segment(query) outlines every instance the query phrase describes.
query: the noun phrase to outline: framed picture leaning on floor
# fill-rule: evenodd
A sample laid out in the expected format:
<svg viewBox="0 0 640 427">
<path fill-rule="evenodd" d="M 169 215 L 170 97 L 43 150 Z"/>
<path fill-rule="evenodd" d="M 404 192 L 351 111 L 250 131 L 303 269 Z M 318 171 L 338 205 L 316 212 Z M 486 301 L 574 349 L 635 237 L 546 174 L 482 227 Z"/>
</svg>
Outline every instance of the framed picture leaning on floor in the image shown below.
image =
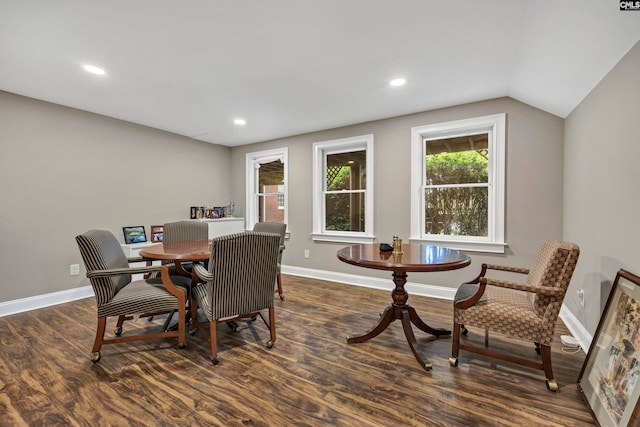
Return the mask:
<svg viewBox="0 0 640 427">
<path fill-rule="evenodd" d="M 621 268 L 618 272 L 578 379 L 578 386 L 597 424 L 601 426 L 640 426 L 640 410 L 638 403 L 640 392 L 640 277 Z"/>
</svg>

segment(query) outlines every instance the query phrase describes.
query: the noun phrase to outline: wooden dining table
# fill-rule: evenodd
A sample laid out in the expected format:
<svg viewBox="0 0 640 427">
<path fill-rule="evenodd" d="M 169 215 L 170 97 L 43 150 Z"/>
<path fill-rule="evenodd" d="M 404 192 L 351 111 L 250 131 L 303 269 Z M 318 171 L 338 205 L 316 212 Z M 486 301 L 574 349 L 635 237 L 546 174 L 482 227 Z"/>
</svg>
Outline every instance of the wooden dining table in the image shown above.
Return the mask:
<svg viewBox="0 0 640 427">
<path fill-rule="evenodd" d="M 179 274 L 187 276 L 191 274 L 194 285 L 197 281 L 197 277 L 193 271 L 191 273 L 183 269 L 182 262 L 204 261 L 209 259 L 211 252 L 211 241 L 202 239 L 204 240 L 191 240 L 167 243 L 159 243 L 143 248 L 138 254 L 146 260 L 155 260 L 174 261 Z"/>
<path fill-rule="evenodd" d="M 211 252 L 211 241 L 202 239 L 204 240 L 189 240 L 177 242 L 163 243 L 156 244 L 143 248 L 138 254 L 149 263 L 154 260 L 173 261 L 179 274 L 186 277 L 191 277 L 191 285 L 194 286 L 198 284 L 198 277 L 194 269 L 190 272 L 184 269 L 182 262 L 193 262 L 209 260 Z M 172 316 L 168 316 L 163 328 L 165 330 L 174 328 L 177 326 L 170 327 L 169 322 Z M 189 299 L 191 292 L 191 288 L 187 288 L 187 299 Z M 187 324 L 189 320 L 189 309 L 186 312 Z"/>
<path fill-rule="evenodd" d="M 379 244 L 362 244 L 349 246 L 341 249 L 337 252 L 337 256 L 342 262 L 365 268 L 392 271 L 392 275 L 395 286 L 391 294 L 392 302 L 383 312 L 374 326 L 365 333 L 347 336 L 347 343 L 362 343 L 377 336 L 382 332 L 395 320 L 401 320 L 405 336 L 414 356 L 421 366 L 427 370 L 432 370 L 432 364 L 427 358 L 423 358 L 418 351 L 417 344 L 411 323 L 424 332 L 437 336 L 450 335 L 452 331 L 442 328 L 434 328 L 425 323 L 418 315 L 415 309 L 408 304 L 408 294 L 404 287 L 407 281 L 407 272 L 430 272 L 454 270 L 468 266 L 471 262 L 471 258 L 464 252 L 444 247 L 418 243 L 402 244 L 402 254 L 395 255 L 391 252 L 381 252 Z"/>
</svg>

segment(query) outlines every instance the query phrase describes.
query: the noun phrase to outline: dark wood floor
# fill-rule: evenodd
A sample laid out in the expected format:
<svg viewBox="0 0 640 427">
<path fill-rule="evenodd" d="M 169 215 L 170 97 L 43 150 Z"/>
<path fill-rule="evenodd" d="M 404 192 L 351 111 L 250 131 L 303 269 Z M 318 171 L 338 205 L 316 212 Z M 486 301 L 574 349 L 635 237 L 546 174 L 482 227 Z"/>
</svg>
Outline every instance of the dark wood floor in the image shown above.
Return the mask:
<svg viewBox="0 0 640 427">
<path fill-rule="evenodd" d="M 390 301 L 390 291 L 382 291 L 290 276 L 284 276 L 285 301 L 277 300 L 278 339 L 272 350 L 264 347 L 269 333 L 262 323 L 234 333 L 225 325 L 219 325 L 220 365 L 212 366 L 206 345 L 199 335 L 189 336 L 187 349 L 179 350 L 175 340 L 159 340 L 103 346 L 101 362 L 94 364 L 89 359 L 95 331 L 95 302 L 89 299 L 0 318 L 0 426 L 126 426 L 325 426 L 591 426 L 593 422 L 575 384 L 585 355 L 562 353 L 558 336 L 568 332 L 560 322 L 553 351 L 554 372 L 560 388 L 556 394 L 546 390 L 543 373 L 461 351 L 459 367 L 449 367 L 451 337 L 434 338 L 415 329 L 420 350 L 432 360 L 434 370 L 427 372 L 418 365 L 406 343 L 399 321 L 374 339 L 362 344 L 346 344 L 345 336 L 369 329 Z M 430 326 L 451 328 L 452 302 L 412 296 L 409 301 Z M 491 346 L 537 357 L 532 346 L 491 336 Z M 160 328 L 162 318 L 151 322 L 142 319 L 125 324 L 125 333 L 133 327 Z M 482 342 L 483 332 L 471 329 L 466 339 Z"/>
</svg>

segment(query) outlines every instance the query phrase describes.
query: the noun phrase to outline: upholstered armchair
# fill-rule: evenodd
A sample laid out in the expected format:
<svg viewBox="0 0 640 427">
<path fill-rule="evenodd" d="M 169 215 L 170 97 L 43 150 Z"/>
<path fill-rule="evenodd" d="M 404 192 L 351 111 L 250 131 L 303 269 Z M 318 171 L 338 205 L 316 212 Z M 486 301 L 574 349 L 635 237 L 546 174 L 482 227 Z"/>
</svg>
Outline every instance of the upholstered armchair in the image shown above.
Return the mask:
<svg viewBox="0 0 640 427">
<path fill-rule="evenodd" d="M 213 239 L 211 256 L 207 270 L 201 265 L 195 263 L 194 268 L 201 282 L 192 289 L 191 304 L 192 325 L 199 331 L 210 344 L 210 358 L 214 365 L 220 362 L 217 352 L 217 338 L 216 327 L 218 323 L 224 323 L 242 318 L 260 317 L 269 329 L 270 337 L 266 344 L 268 348 L 272 347 L 276 339 L 274 301 L 274 292 L 273 288 L 277 272 L 277 263 L 280 245 L 280 235 L 272 233 L 249 232 L 223 236 Z M 206 316 L 208 324 L 200 323 L 198 319 L 198 309 Z M 262 313 L 268 310 L 268 320 Z"/>
<path fill-rule="evenodd" d="M 206 222 L 204 222 L 193 220 L 183 220 L 164 224 L 163 229 L 163 244 L 169 244 L 192 240 L 208 240 L 208 226 Z M 183 264 L 178 267 L 172 263 L 168 262 L 171 273 L 186 275 L 191 275 L 191 263 Z"/>
<path fill-rule="evenodd" d="M 281 268 L 282 254 L 286 247 L 284 244 L 284 242 L 286 231 L 286 224 L 275 222 L 259 222 L 254 225 L 253 231 L 260 232 L 276 233 L 280 235 L 280 247 L 278 260 L 277 275 L 277 291 L 281 300 L 284 300 L 285 297 L 283 293 L 282 283 L 281 276 Z"/>
<path fill-rule="evenodd" d="M 560 241 L 550 241 L 545 243 L 539 251 L 534 264 L 530 269 L 484 264 L 478 277 L 471 282 L 462 284 L 457 290 L 454 300 L 454 320 L 451 365 L 457 366 L 460 349 L 496 358 L 528 367 L 543 370 L 546 377 L 546 383 L 549 390 L 556 391 L 558 387 L 553 375 L 551 359 L 551 348 L 556 324 L 561 306 L 579 256 L 579 247 L 572 243 Z M 534 342 L 538 353 L 542 356 L 542 362 L 493 351 L 488 348 L 488 330 L 509 336 Z M 485 329 L 485 347 L 477 347 L 461 341 L 461 334 L 467 335 L 466 325 Z M 492 279 L 485 275 L 490 270 L 508 272 L 527 276 L 523 282 Z"/>
<path fill-rule="evenodd" d="M 92 361 L 97 362 L 101 357 L 100 352 L 102 345 L 150 339 L 177 337 L 180 349 L 186 347 L 185 326 L 185 310 L 186 296 L 185 291 L 181 286 L 185 286 L 184 281 L 190 282 L 191 278 L 171 277 L 166 266 L 131 267 L 119 243 L 111 232 L 103 230 L 91 230 L 75 237 L 95 295 L 98 320 L 96 335 L 92 351 Z M 122 335 L 124 321 L 139 317 L 147 317 L 172 311 L 176 309 L 180 314 L 177 331 L 147 332 L 136 335 Z M 115 338 L 105 338 L 105 330 L 108 317 L 118 317 L 115 332 Z M 157 278 L 132 281 L 131 274 L 158 272 L 162 275 Z"/>
</svg>

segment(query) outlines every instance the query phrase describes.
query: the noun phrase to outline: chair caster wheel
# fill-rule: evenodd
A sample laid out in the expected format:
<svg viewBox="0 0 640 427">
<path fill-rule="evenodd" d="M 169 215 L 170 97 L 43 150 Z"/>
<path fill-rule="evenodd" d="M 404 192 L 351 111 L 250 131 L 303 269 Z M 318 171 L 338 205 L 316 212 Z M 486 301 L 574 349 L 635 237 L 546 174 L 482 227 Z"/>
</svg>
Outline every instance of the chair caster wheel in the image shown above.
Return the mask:
<svg viewBox="0 0 640 427">
<path fill-rule="evenodd" d="M 266 344 L 266 347 L 269 348 L 269 349 L 273 347 L 274 343 L 272 340 L 268 340 Z"/>
<path fill-rule="evenodd" d="M 558 390 L 558 386 L 557 382 L 553 379 L 547 379 L 546 381 L 546 385 L 548 389 L 549 390 L 555 392 Z"/>
<path fill-rule="evenodd" d="M 433 366 L 431 362 L 427 362 L 425 363 L 424 364 L 424 368 L 428 371 L 432 370 Z"/>
<path fill-rule="evenodd" d="M 456 357 L 450 357 L 449 360 L 449 364 L 454 367 L 457 367 L 458 365 L 458 358 Z"/>
<path fill-rule="evenodd" d="M 214 365 L 218 365 L 220 362 L 220 358 L 221 357 L 217 356 L 214 358 L 210 360 L 212 360 L 212 364 Z"/>
<path fill-rule="evenodd" d="M 281 300 L 284 300 L 285 298 L 284 294 L 280 294 L 279 296 Z"/>
<path fill-rule="evenodd" d="M 120 326 L 121 327 L 116 327 L 115 331 L 114 329 L 114 333 L 116 336 L 120 336 L 122 334 L 123 330 L 124 329 Z"/>
<path fill-rule="evenodd" d="M 91 357 L 91 361 L 95 363 L 99 361 L 101 359 L 101 355 L 100 352 L 94 352 Z"/>
<path fill-rule="evenodd" d="M 462 326 L 461 324 L 460 329 L 461 334 L 466 336 L 468 334 L 468 330 L 463 324 Z"/>
<path fill-rule="evenodd" d="M 179 343 L 178 347 L 180 348 L 178 349 L 183 349 L 187 347 L 187 344 L 185 343 Z"/>
</svg>

